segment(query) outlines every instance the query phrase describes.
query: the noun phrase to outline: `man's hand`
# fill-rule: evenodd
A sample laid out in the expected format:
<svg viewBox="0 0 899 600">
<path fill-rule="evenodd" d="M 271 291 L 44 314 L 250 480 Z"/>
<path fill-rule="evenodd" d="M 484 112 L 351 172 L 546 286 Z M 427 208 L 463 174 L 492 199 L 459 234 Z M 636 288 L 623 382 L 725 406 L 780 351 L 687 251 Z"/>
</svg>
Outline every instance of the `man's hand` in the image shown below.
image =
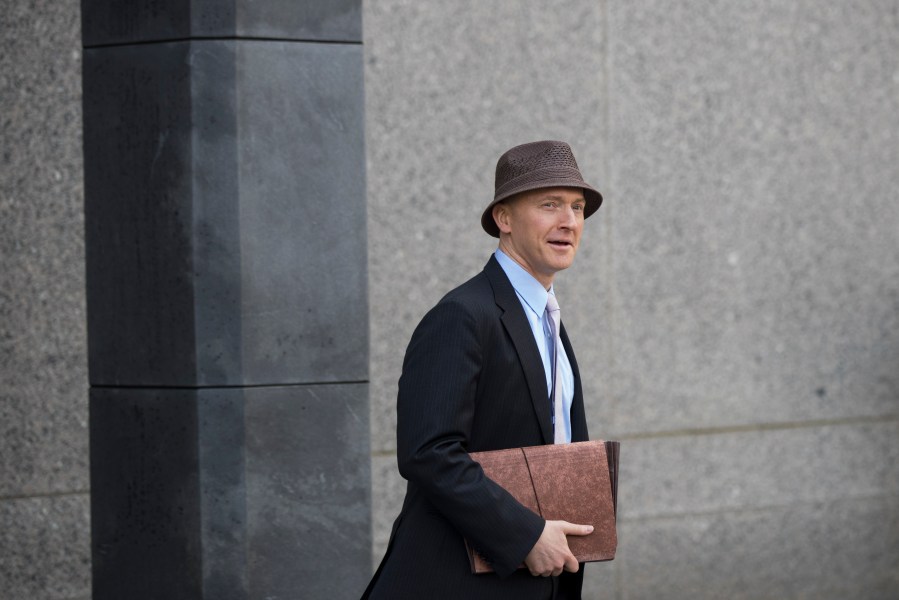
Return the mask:
<svg viewBox="0 0 899 600">
<path fill-rule="evenodd" d="M 579 568 L 579 563 L 569 549 L 567 542 L 566 535 L 587 535 L 593 532 L 593 526 L 587 525 L 574 524 L 562 520 L 557 521 L 546 521 L 544 529 L 540 537 L 525 559 L 525 564 L 533 576 L 559 576 L 563 571 L 577 572 Z"/>
</svg>

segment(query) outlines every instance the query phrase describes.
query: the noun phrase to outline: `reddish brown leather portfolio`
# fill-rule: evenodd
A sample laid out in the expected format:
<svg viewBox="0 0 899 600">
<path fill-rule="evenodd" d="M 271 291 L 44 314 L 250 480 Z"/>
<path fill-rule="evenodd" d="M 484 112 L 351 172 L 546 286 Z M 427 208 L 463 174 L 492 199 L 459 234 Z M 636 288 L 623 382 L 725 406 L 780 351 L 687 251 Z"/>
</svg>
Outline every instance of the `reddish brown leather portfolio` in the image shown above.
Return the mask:
<svg viewBox="0 0 899 600">
<path fill-rule="evenodd" d="M 614 559 L 617 546 L 616 517 L 617 508 L 618 442 L 597 441 L 592 441 L 470 453 L 471 458 L 479 463 L 487 476 L 511 493 L 519 502 L 547 520 L 563 520 L 573 523 L 594 525 L 594 531 L 586 536 L 568 536 L 569 547 L 579 562 L 605 561 Z M 492 572 L 492 566 L 465 541 L 473 574 Z"/>
</svg>

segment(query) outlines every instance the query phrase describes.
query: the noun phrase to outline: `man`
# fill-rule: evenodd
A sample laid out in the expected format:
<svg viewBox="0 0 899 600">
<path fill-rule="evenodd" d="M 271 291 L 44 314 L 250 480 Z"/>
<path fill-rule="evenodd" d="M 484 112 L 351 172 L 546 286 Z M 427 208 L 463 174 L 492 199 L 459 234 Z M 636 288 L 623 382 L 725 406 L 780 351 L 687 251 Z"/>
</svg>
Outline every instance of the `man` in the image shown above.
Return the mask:
<svg viewBox="0 0 899 600">
<path fill-rule="evenodd" d="M 480 220 L 485 232 L 500 239 L 498 248 L 481 273 L 446 295 L 420 322 L 407 348 L 398 393 L 397 451 L 400 472 L 408 481 L 407 493 L 385 556 L 363 598 L 396 600 L 561 599 L 580 598 L 582 570 L 569 550 L 565 536 L 590 534 L 592 526 L 541 519 L 486 476 L 469 452 L 588 440 L 579 370 L 564 327 L 554 326 L 550 311 L 557 308 L 552 285 L 555 274 L 573 264 L 585 219 L 599 208 L 603 197 L 583 180 L 568 144 L 545 140 L 512 148 L 497 161 L 495 195 Z M 494 565 L 495 574 L 471 574 L 464 542 L 465 538 Z"/>
</svg>

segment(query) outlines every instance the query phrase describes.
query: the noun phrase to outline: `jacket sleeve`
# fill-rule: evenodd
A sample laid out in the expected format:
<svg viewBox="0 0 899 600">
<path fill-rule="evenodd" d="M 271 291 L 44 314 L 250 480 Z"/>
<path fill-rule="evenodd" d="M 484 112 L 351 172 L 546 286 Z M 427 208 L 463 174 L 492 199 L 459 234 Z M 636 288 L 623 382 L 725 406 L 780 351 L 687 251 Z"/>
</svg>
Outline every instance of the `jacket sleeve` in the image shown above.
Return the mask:
<svg viewBox="0 0 899 600">
<path fill-rule="evenodd" d="M 514 499 L 509 493 L 485 476 L 480 466 L 470 458 L 466 450 L 475 410 L 476 394 L 485 346 L 480 338 L 477 320 L 462 303 L 444 300 L 427 314 L 414 332 L 405 356 L 397 401 L 398 421 L 397 430 L 399 470 L 402 476 L 419 487 L 428 499 L 454 527 L 488 558 L 499 576 L 504 577 L 515 571 L 535 544 L 544 527 L 544 520 Z"/>
</svg>

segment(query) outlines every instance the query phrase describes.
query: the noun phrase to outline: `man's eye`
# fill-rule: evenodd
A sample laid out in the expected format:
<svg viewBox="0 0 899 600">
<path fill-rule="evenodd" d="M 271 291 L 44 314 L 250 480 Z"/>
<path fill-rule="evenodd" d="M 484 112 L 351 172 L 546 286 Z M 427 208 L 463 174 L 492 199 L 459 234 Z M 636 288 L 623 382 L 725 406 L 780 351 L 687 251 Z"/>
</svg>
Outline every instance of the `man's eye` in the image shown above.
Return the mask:
<svg viewBox="0 0 899 600">
<path fill-rule="evenodd" d="M 578 211 L 583 211 L 584 209 L 584 205 L 580 204 L 577 204 L 573 205 L 573 210 Z"/>
</svg>

